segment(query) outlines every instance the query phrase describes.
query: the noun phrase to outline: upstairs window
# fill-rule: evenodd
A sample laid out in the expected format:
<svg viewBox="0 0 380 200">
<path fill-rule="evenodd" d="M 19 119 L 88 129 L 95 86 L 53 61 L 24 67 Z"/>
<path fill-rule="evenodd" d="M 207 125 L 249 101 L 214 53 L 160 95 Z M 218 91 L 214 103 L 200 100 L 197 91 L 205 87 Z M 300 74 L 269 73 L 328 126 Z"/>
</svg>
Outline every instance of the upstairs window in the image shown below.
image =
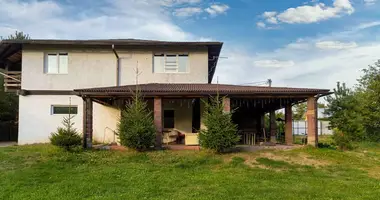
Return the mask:
<svg viewBox="0 0 380 200">
<path fill-rule="evenodd" d="M 45 65 L 45 73 L 50 74 L 67 74 L 68 72 L 68 53 L 48 53 L 46 54 Z"/>
<path fill-rule="evenodd" d="M 154 54 L 153 65 L 153 72 L 156 73 L 184 73 L 189 72 L 188 59 L 188 54 L 167 54 L 164 53 L 160 54 Z"/>
</svg>

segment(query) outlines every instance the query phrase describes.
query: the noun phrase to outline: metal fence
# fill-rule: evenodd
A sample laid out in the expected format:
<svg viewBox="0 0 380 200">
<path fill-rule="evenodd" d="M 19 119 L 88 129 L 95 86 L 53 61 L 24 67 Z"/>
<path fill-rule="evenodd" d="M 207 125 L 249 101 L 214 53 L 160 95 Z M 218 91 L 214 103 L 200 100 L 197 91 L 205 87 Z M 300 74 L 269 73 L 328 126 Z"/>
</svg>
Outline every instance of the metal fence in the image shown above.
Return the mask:
<svg viewBox="0 0 380 200">
<path fill-rule="evenodd" d="M 293 121 L 293 135 L 307 135 L 307 121 Z M 332 130 L 329 127 L 330 125 L 329 121 L 326 121 L 318 120 L 318 134 L 321 135 L 330 135 L 332 134 Z"/>
</svg>

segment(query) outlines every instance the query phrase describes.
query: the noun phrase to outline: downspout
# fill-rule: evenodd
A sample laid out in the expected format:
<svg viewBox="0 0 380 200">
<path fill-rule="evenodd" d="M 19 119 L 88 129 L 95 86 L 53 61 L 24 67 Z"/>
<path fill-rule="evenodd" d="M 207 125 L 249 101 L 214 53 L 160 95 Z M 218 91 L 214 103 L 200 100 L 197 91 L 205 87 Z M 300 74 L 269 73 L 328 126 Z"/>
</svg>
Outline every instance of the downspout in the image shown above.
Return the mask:
<svg viewBox="0 0 380 200">
<path fill-rule="evenodd" d="M 117 60 L 116 65 L 116 86 L 120 86 L 120 58 L 118 54 L 115 49 L 115 45 L 113 43 L 112 45 L 112 50 L 114 53 L 116 57 L 116 62 Z"/>
</svg>

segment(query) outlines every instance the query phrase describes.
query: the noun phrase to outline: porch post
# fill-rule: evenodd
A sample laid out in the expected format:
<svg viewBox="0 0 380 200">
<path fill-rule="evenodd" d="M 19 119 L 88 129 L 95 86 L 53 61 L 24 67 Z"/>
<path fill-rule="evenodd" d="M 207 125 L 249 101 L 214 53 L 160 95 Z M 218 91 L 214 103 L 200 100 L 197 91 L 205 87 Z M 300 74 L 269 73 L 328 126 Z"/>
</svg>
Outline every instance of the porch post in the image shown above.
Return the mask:
<svg viewBox="0 0 380 200">
<path fill-rule="evenodd" d="M 156 140 L 155 144 L 156 148 L 161 148 L 162 146 L 162 134 L 163 128 L 162 111 L 162 99 L 157 97 L 155 98 L 154 99 L 154 124 L 156 128 Z"/>
<path fill-rule="evenodd" d="M 271 110 L 273 111 L 270 111 L 270 133 L 271 137 L 270 141 L 273 143 L 277 143 L 276 136 L 277 129 L 276 118 L 275 110 Z"/>
<path fill-rule="evenodd" d="M 308 138 L 307 143 L 312 146 L 317 147 L 318 143 L 318 130 L 317 109 L 317 99 L 314 97 L 309 97 L 307 101 L 307 114 L 306 112 L 307 118 L 307 130 Z"/>
<path fill-rule="evenodd" d="M 285 142 L 287 145 L 291 145 L 293 142 L 293 138 L 292 121 L 292 105 L 290 104 L 285 106 Z"/>
<path fill-rule="evenodd" d="M 228 113 L 231 111 L 231 107 L 230 98 L 228 97 L 224 97 L 223 99 L 223 103 L 224 109 L 223 110 Z"/>
<path fill-rule="evenodd" d="M 84 98 L 83 99 L 83 148 L 92 148 L 93 129 L 93 103 L 91 98 L 86 97 Z"/>
</svg>

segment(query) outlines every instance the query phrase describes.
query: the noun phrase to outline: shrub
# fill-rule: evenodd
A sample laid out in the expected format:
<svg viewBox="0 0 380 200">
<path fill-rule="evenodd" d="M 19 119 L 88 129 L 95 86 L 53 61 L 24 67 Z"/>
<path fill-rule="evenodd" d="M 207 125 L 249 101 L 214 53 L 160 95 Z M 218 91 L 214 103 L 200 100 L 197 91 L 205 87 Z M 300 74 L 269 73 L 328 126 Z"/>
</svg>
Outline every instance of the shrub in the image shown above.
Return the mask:
<svg viewBox="0 0 380 200">
<path fill-rule="evenodd" d="M 199 136 L 200 145 L 205 148 L 219 153 L 223 152 L 230 148 L 234 147 L 240 139 L 237 133 L 237 125 L 233 123 L 231 118 L 233 113 L 225 113 L 223 109 L 223 103 L 221 98 L 217 97 L 216 98 L 211 98 L 210 104 L 209 102 L 205 102 L 206 108 L 204 115 L 204 123 L 207 128 L 200 131 Z"/>
<path fill-rule="evenodd" d="M 80 136 L 75 128 L 73 128 L 74 124 L 74 122 L 72 122 L 73 117 L 75 116 L 68 115 L 70 116 L 64 118 L 62 123 L 64 127 L 59 127 L 56 132 L 51 134 L 50 140 L 53 145 L 57 146 L 69 151 L 80 145 L 82 140 Z"/>
<path fill-rule="evenodd" d="M 131 104 L 126 105 L 126 108 L 122 112 L 120 121 L 118 125 L 118 134 L 120 141 L 121 145 L 137 150 L 144 150 L 149 148 L 154 145 L 155 138 L 156 132 L 153 119 L 152 112 L 148 111 L 147 104 L 139 95 L 137 91 L 136 94 Z"/>
<path fill-rule="evenodd" d="M 343 150 L 352 150 L 354 147 L 352 143 L 352 141 L 349 136 L 338 129 L 334 129 L 333 138 L 335 144 L 337 145 L 338 149 Z"/>
</svg>

